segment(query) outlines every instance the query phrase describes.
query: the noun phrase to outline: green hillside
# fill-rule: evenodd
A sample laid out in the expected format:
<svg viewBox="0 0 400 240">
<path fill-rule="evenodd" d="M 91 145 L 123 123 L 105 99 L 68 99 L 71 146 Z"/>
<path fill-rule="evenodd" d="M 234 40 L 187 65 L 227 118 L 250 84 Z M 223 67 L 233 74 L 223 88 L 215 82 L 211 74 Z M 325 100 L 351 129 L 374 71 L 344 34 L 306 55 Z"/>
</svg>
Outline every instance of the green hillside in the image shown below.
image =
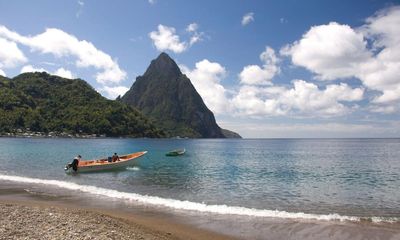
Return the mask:
<svg viewBox="0 0 400 240">
<path fill-rule="evenodd" d="M 67 79 L 43 73 L 25 73 L 11 79 L 0 76 L 0 133 L 14 132 L 18 129 L 42 132 L 65 132 L 73 134 L 94 134 L 110 136 L 155 137 L 165 137 L 164 132 L 157 127 L 137 110 L 118 101 L 109 100 L 103 97 L 97 92 L 87 83 L 80 79 Z"/>
</svg>

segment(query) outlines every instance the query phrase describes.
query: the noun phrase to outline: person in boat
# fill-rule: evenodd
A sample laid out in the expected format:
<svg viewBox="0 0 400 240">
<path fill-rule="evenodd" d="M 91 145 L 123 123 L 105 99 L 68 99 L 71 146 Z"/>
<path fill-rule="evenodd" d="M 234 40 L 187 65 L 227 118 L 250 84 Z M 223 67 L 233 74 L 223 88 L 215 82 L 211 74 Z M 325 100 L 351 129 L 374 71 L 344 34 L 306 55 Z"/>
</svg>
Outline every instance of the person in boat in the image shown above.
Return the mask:
<svg viewBox="0 0 400 240">
<path fill-rule="evenodd" d="M 116 154 L 118 153 L 114 153 L 113 158 L 112 156 L 112 160 L 113 162 L 120 161 L 120 159 L 118 155 Z"/>
<path fill-rule="evenodd" d="M 76 172 L 78 169 L 79 162 L 81 159 L 81 155 L 77 155 L 79 156 L 75 157 L 71 163 L 67 165 L 67 169 L 72 167 L 72 169 Z"/>
</svg>

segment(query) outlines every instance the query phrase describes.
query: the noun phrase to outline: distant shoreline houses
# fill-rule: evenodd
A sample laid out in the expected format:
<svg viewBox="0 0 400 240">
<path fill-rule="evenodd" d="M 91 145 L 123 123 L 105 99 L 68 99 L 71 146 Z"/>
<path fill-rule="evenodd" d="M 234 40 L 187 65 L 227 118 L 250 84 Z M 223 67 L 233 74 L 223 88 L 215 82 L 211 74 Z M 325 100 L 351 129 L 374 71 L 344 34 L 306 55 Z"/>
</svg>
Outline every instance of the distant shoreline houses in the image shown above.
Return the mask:
<svg viewBox="0 0 400 240">
<path fill-rule="evenodd" d="M 24 129 L 17 129 L 13 132 L 0 133 L 0 137 L 12 137 L 33 138 L 104 138 L 108 137 L 104 134 L 74 134 L 69 133 L 65 132 L 44 132 L 30 131 L 30 129 L 22 130 Z"/>
</svg>

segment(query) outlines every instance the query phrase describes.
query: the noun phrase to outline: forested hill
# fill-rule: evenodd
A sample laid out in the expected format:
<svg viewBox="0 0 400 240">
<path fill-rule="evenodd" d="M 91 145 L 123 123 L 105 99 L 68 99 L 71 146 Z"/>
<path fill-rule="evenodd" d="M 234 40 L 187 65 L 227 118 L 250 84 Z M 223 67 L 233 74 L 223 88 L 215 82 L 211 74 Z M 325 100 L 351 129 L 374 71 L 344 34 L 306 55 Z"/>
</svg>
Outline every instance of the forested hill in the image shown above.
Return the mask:
<svg viewBox="0 0 400 240">
<path fill-rule="evenodd" d="M 79 79 L 67 79 L 43 73 L 35 72 L 37 73 L 25 73 L 11 79 L 0 76 L 0 133 L 16 132 L 18 129 L 42 132 L 65 132 L 73 134 L 96 134 L 110 136 L 155 137 L 165 137 L 164 132 L 158 128 L 147 118 L 135 109 L 121 102 L 109 100 L 103 97 L 97 92 L 87 83 L 83 80 Z"/>
</svg>

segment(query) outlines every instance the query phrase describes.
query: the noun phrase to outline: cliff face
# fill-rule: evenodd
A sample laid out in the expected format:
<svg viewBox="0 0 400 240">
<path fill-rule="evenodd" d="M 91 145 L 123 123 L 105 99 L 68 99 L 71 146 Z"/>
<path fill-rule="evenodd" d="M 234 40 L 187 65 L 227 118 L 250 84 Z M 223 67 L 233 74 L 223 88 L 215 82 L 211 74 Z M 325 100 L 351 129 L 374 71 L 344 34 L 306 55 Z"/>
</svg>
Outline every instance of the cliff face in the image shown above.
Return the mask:
<svg viewBox="0 0 400 240">
<path fill-rule="evenodd" d="M 209 110 L 196 90 L 190 81 L 180 70 L 174 60 L 170 58 L 167 54 L 162 53 L 154 60 L 153 60 L 143 76 L 138 77 L 130 89 L 120 100 L 138 109 L 146 116 L 150 118 L 172 136 L 203 138 L 224 138 L 225 136 L 215 120 L 213 113 Z"/>
</svg>

